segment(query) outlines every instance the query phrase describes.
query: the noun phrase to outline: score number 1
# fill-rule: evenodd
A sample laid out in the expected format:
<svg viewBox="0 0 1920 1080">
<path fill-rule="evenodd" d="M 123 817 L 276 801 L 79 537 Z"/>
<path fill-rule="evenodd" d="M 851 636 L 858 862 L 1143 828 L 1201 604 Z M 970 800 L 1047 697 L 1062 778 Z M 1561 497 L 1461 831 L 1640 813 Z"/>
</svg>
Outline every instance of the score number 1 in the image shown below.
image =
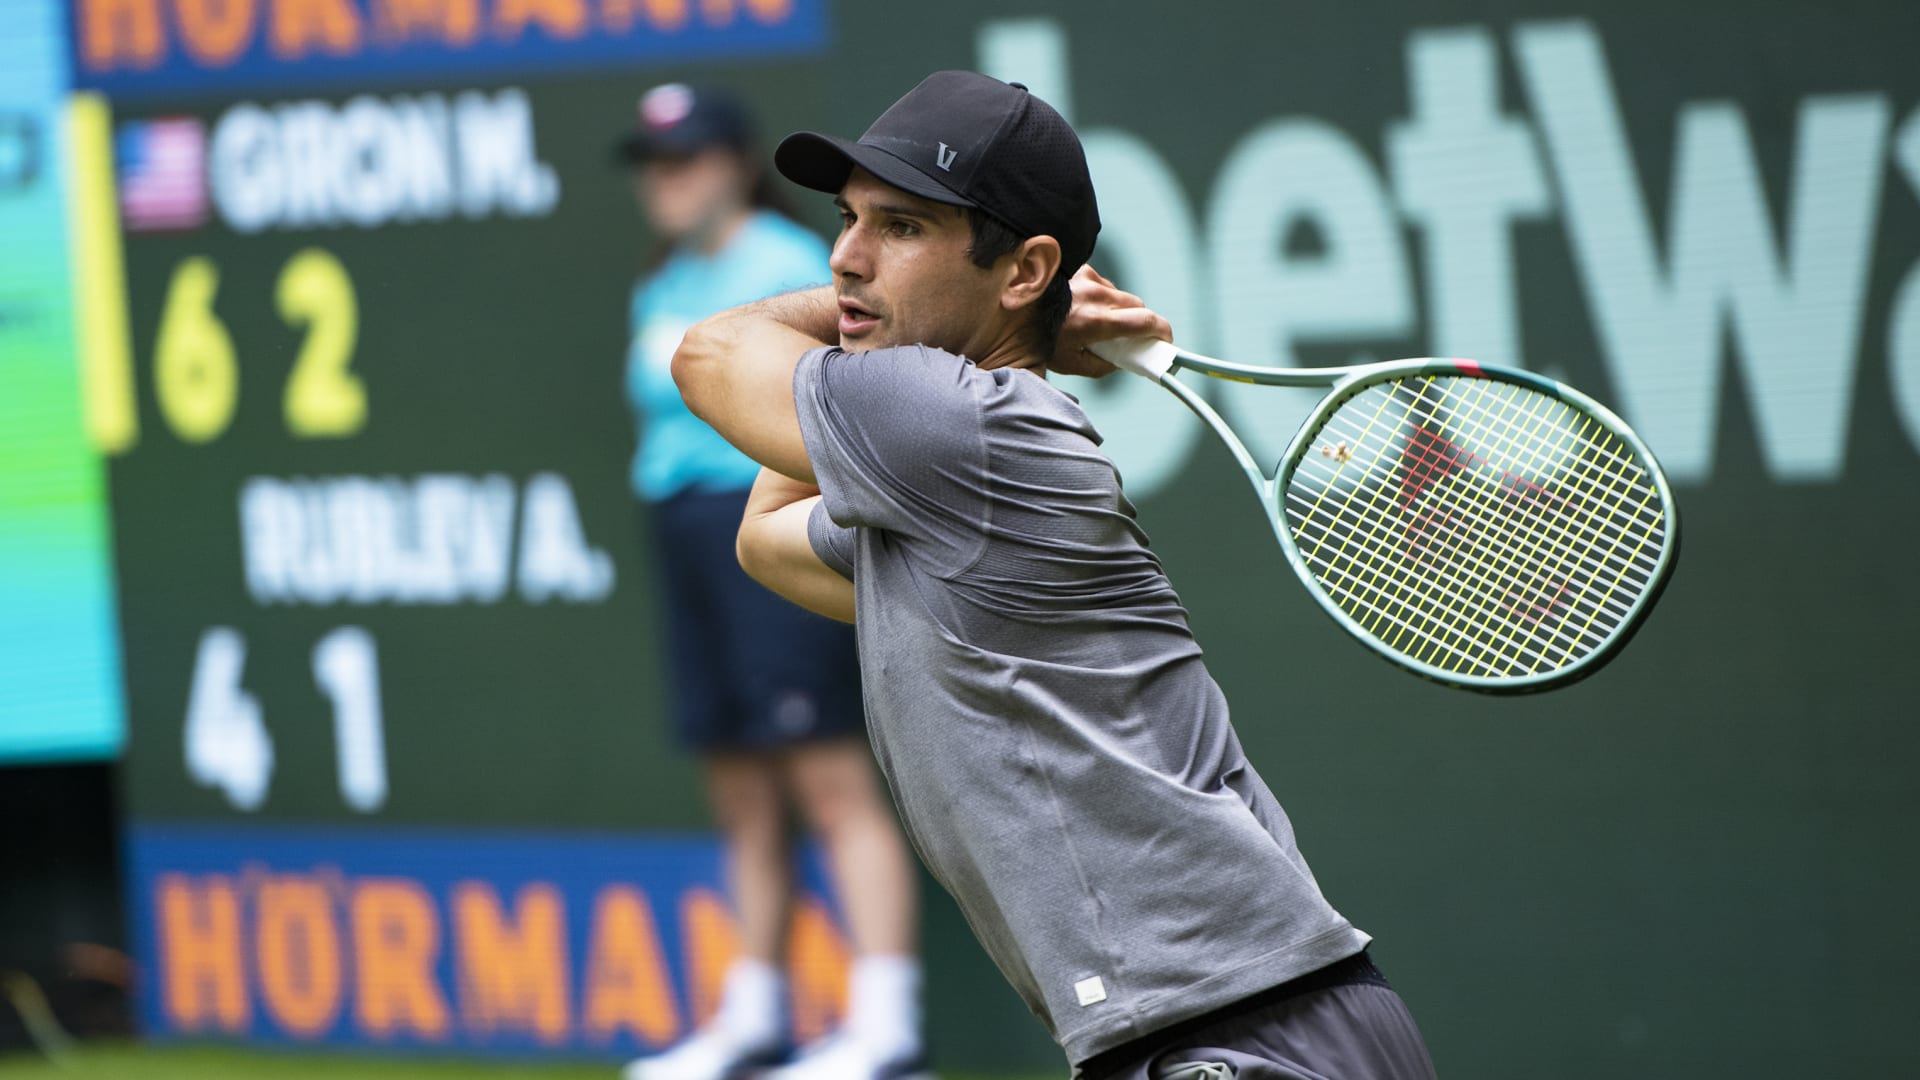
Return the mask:
<svg viewBox="0 0 1920 1080">
<path fill-rule="evenodd" d="M 258 700 L 241 686 L 247 648 L 243 635 L 229 627 L 213 627 L 201 636 L 189 698 L 184 733 L 185 764 L 190 777 L 200 784 L 221 789 L 235 808 L 254 812 L 264 803 L 274 765 L 274 752 Z M 359 627 L 341 627 L 327 634 L 314 646 L 311 663 L 314 679 L 333 705 L 338 781 L 342 797 L 350 808 L 367 814 L 379 809 L 386 801 L 388 788 L 376 647 L 371 634 Z"/>
</svg>

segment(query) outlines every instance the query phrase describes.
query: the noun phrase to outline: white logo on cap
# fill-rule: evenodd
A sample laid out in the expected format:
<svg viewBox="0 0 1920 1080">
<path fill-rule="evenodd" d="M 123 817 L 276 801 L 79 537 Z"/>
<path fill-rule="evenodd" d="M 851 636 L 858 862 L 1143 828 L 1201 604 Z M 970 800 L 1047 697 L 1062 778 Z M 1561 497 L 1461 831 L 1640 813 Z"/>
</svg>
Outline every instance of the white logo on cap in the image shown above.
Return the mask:
<svg viewBox="0 0 1920 1080">
<path fill-rule="evenodd" d="M 957 156 L 957 151 L 950 149 L 946 143 L 940 142 L 937 154 L 937 165 L 944 171 L 950 171 L 950 167 Z"/>
<path fill-rule="evenodd" d="M 672 83 L 656 87 L 646 93 L 640 101 L 638 110 L 642 121 L 648 126 L 657 130 L 672 127 L 687 117 L 693 109 L 694 93 L 686 84 Z"/>
</svg>

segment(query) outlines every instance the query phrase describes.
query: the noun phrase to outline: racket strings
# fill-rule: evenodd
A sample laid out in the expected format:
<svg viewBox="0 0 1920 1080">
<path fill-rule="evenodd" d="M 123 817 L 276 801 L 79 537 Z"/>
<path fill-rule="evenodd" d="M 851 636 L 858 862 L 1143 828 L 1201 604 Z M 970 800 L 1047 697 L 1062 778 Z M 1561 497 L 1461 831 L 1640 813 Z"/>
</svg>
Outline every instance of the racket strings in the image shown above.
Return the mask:
<svg viewBox="0 0 1920 1080">
<path fill-rule="evenodd" d="M 1431 605 L 1422 605 L 1421 614 L 1426 616 L 1428 622 L 1441 627 L 1456 637 L 1467 638 L 1461 623 L 1462 612 L 1459 606 L 1436 612 Z M 1380 608 L 1369 606 L 1369 623 L 1376 618 L 1382 618 L 1395 623 L 1397 629 L 1416 631 L 1431 629 L 1427 626 L 1415 626 L 1402 620 L 1394 620 L 1390 612 Z M 1335 572 L 1345 569 L 1353 580 L 1364 584 L 1364 572 L 1378 567 L 1360 567 L 1361 573 L 1354 573 L 1351 568 L 1343 568 L 1335 565 Z M 1482 546 L 1469 545 L 1475 555 L 1483 559 L 1491 558 L 1494 553 Z M 1467 523 L 1482 529 L 1489 529 L 1488 523 L 1469 513 Z M 1400 572 L 1394 573 L 1392 583 L 1398 586 L 1404 586 L 1404 566 Z M 1489 634 L 1483 630 L 1479 635 L 1481 651 L 1486 651 Z M 1484 573 L 1476 575 L 1479 579 L 1475 584 L 1485 587 L 1492 577 Z M 1342 515 L 1349 518 L 1348 524 L 1360 519 L 1352 513 L 1352 508 L 1348 506 Z M 1453 563 L 1453 569 L 1463 571 L 1471 569 L 1456 559 Z M 1420 446 L 1420 432 L 1428 429 L 1416 429 L 1413 446 Z M 1413 467 L 1415 476 L 1420 476 L 1420 466 L 1416 463 Z M 1417 489 L 1426 485 L 1417 480 L 1412 486 Z M 1441 470 L 1441 475 L 1452 473 L 1452 469 Z M 1504 643 L 1510 647 L 1515 643 L 1510 638 Z M 1377 511 L 1378 505 L 1362 508 Z M 1511 526 L 1503 526 L 1506 532 L 1511 533 Z M 1294 492 L 1293 497 L 1297 507 L 1298 495 Z M 1402 503 L 1403 509 L 1410 500 L 1403 499 Z M 1377 629 L 1368 624 L 1369 633 Z M 1525 591 L 1509 589 L 1508 596 L 1517 591 Z M 1422 480 L 1431 478 L 1423 476 Z M 1485 505 L 1484 498 L 1481 503 Z"/>
<path fill-rule="evenodd" d="M 1571 664 L 1600 646 L 1626 618 L 1652 578 L 1665 538 L 1656 488 L 1625 443 L 1598 420 L 1555 398 L 1503 380 L 1444 376 L 1416 376 L 1372 385 L 1344 402 L 1314 435 L 1319 452 L 1306 454 L 1290 475 L 1284 500 L 1297 548 L 1330 596 L 1362 629 L 1395 650 L 1444 670 L 1498 676 L 1530 674 Z"/>
<path fill-rule="evenodd" d="M 1499 520 L 1489 520 L 1476 513 L 1478 507 L 1488 505 L 1483 498 L 1474 505 L 1464 505 L 1459 508 L 1463 518 L 1477 530 L 1466 539 L 1465 544 L 1479 558 L 1493 558 L 1500 545 L 1516 548 L 1526 543 L 1528 555 L 1552 554 L 1564 558 L 1570 551 L 1569 543 L 1598 535 L 1600 530 L 1584 522 L 1568 522 L 1555 532 L 1543 535 L 1538 532 L 1528 533 L 1524 527 L 1515 528 L 1511 506 L 1494 507 L 1501 515 Z M 1339 519 L 1337 523 L 1350 527 L 1365 526 L 1368 514 L 1381 510 L 1378 506 L 1355 507 L 1344 505 L 1330 509 L 1318 504 L 1304 505 L 1298 491 L 1289 491 L 1289 497 L 1303 512 Z M 1610 554 L 1599 560 L 1617 569 L 1627 568 L 1625 557 Z M 1503 501 L 1510 504 L 1520 497 L 1509 491 Z M 1581 483 L 1591 487 L 1591 473 L 1579 477 Z M 1640 568 L 1646 569 L 1652 564 L 1645 561 Z M 1540 516 L 1535 512 L 1528 512 L 1529 516 Z"/>
<path fill-rule="evenodd" d="M 1587 632 L 1593 623 L 1591 613 L 1577 634 L 1569 634 L 1570 623 L 1582 605 L 1558 601 L 1591 585 L 1597 565 L 1611 561 L 1593 557 L 1607 530 L 1593 512 L 1601 499 L 1619 496 L 1618 471 L 1599 474 L 1578 466 L 1584 454 L 1575 457 L 1567 496 L 1534 507 L 1545 511 L 1517 519 L 1509 512 L 1501 516 L 1521 534 L 1520 551 L 1503 566 L 1496 558 L 1495 574 L 1530 575 L 1547 586 L 1534 595 L 1549 594 L 1544 610 L 1534 603 L 1523 613 L 1516 611 L 1510 593 L 1502 597 L 1502 606 L 1525 626 L 1543 626 L 1556 605 L 1564 612 L 1541 659 L 1549 664 L 1569 661 L 1580 643 L 1599 644 L 1599 638 Z M 1511 384 L 1496 384 L 1477 380 L 1470 403 L 1476 404 L 1497 385 L 1506 392 L 1506 399 L 1476 419 L 1492 421 L 1486 426 L 1493 436 L 1494 450 L 1516 458 L 1519 467 L 1537 471 L 1550 465 L 1543 453 L 1553 446 L 1552 428 L 1563 428 L 1576 414 L 1562 402 L 1551 416 L 1534 412 L 1526 431 L 1519 431 L 1514 420 L 1514 396 L 1529 392 Z M 1610 452 L 1614 447 L 1591 439 L 1601 429 L 1589 418 L 1576 433 L 1588 447 Z M 1509 470 L 1505 470 L 1508 482 L 1547 491 Z M 1524 594 L 1526 583 L 1515 586 Z M 1596 479 L 1606 480 L 1604 490 Z"/>
<path fill-rule="evenodd" d="M 1415 591 L 1411 565 L 1405 560 L 1385 560 L 1382 550 L 1340 550 L 1321 563 L 1321 580 L 1345 603 L 1351 616 L 1356 608 L 1365 611 L 1364 630 L 1400 648 L 1401 639 L 1410 634 L 1425 643 L 1444 642 L 1483 671 L 1491 671 L 1478 654 L 1486 650 L 1468 634 L 1456 612 L 1437 606 Z M 1337 514 L 1351 526 L 1367 529 L 1375 518 L 1387 515 L 1394 500 L 1386 497 L 1392 486 L 1379 476 L 1383 482 L 1372 484 L 1366 505 L 1354 507 L 1354 497 L 1362 488 L 1350 489 Z M 1373 472 L 1372 462 L 1384 463 L 1389 460 L 1369 439 L 1395 399 L 1390 393 L 1380 396 L 1364 430 L 1352 432 L 1364 458 L 1371 452 L 1372 460 L 1364 467 Z M 1397 416 L 1390 417 L 1386 431 L 1396 431 L 1412 416 L 1412 402 L 1406 402 Z M 1343 439 L 1332 457 L 1344 466 L 1354 461 L 1351 449 Z M 1307 555 L 1313 564 L 1320 554 L 1317 544 Z M 1400 499 L 1400 510 L 1407 509 L 1412 500 Z"/>
<path fill-rule="evenodd" d="M 1534 425 L 1526 432 L 1516 432 L 1511 421 L 1498 417 L 1487 416 L 1481 428 L 1495 452 L 1511 458 L 1527 458 L 1524 464 L 1538 468 L 1547 465 L 1541 455 L 1544 444 L 1537 430 L 1540 421 L 1545 420 L 1558 424 L 1571 417 L 1581 416 L 1583 425 L 1576 435 L 1584 440 L 1583 451 L 1597 455 L 1601 460 L 1590 460 L 1584 456 L 1569 456 L 1574 468 L 1569 494 L 1574 497 L 1589 494 L 1595 489 L 1595 479 L 1616 479 L 1622 470 L 1639 469 L 1629 459 L 1621 456 L 1610 446 L 1593 441 L 1592 434 L 1600 428 L 1596 420 L 1576 413 L 1563 403 L 1555 402 L 1560 411 L 1550 417 L 1537 413 L 1533 414 Z M 1600 534 L 1600 528 L 1587 516 L 1559 521 L 1560 531 L 1554 539 L 1562 542 L 1578 538 L 1589 539 Z M 1514 483 L 1551 496 L 1548 489 L 1519 475 L 1508 472 Z M 1491 380 L 1472 380 L 1477 383 L 1502 386 L 1525 393 L 1533 393 L 1509 384 L 1492 384 Z M 1652 525 L 1659 528 L 1656 516 Z"/>
<path fill-rule="evenodd" d="M 1460 455 L 1450 449 L 1441 459 L 1442 468 L 1434 470 L 1435 449 L 1440 445 L 1432 436 L 1432 428 L 1428 422 L 1414 431 L 1407 448 L 1402 449 L 1403 470 L 1398 477 L 1404 484 L 1410 472 L 1417 480 L 1405 486 L 1405 494 L 1412 496 L 1401 500 L 1403 508 L 1422 498 L 1424 488 L 1433 487 L 1439 494 L 1435 497 L 1470 519 L 1480 516 L 1470 511 L 1480 510 L 1506 520 L 1505 530 L 1511 531 L 1512 508 L 1534 500 L 1524 495 L 1516 501 L 1512 495 L 1538 486 L 1525 483 L 1525 478 L 1509 475 L 1501 486 L 1509 496 L 1497 502 L 1490 498 L 1492 485 L 1464 486 L 1457 482 L 1473 475 L 1480 463 L 1473 460 L 1477 455 Z M 1454 558 L 1448 568 L 1456 571 L 1467 570 L 1468 583 L 1483 592 L 1490 591 L 1489 584 L 1508 579 L 1502 593 L 1508 614 L 1513 614 L 1519 607 L 1537 608 L 1539 603 L 1515 604 L 1512 598 L 1517 594 L 1524 598 L 1529 591 L 1522 585 L 1516 586 L 1512 580 L 1524 574 L 1541 575 L 1541 567 L 1521 565 L 1540 562 L 1538 551 L 1522 551 L 1522 559 L 1495 560 L 1491 573 L 1470 573 L 1473 568 Z M 1457 597 L 1454 604 L 1438 608 L 1431 604 L 1421 605 L 1420 611 L 1430 621 L 1439 623 L 1450 633 L 1439 637 L 1451 637 L 1456 645 L 1466 642 L 1477 644 L 1481 653 L 1490 653 L 1490 646 L 1504 646 L 1504 652 L 1514 653 L 1515 639 L 1509 635 L 1503 640 L 1495 640 L 1487 633 L 1467 635 L 1462 628 L 1471 623 L 1462 619 L 1470 614 Z M 1474 471 L 1457 467 L 1461 456 L 1469 457 L 1468 464 Z M 1471 552 L 1484 560 L 1486 551 Z M 1526 621 L 1539 622 L 1538 617 L 1530 614 Z M 1592 487 L 1591 479 L 1578 486 Z M 1479 382 L 1478 387 L 1484 391 L 1487 384 Z"/>
<path fill-rule="evenodd" d="M 1533 486 L 1508 471 L 1499 486 L 1503 496 L 1496 502 L 1491 483 L 1462 484 L 1481 475 L 1479 455 L 1459 453 L 1451 443 L 1436 441 L 1429 426 L 1415 427 L 1401 456 L 1403 469 L 1396 477 L 1403 485 L 1402 508 L 1407 509 L 1431 487 L 1436 493 L 1431 501 L 1445 508 L 1449 518 L 1466 520 L 1457 523 L 1487 529 L 1483 514 L 1499 520 L 1502 531 L 1513 532 L 1513 506 L 1529 501 L 1527 497 L 1513 498 Z M 1497 551 L 1487 566 L 1463 562 L 1457 549 L 1452 559 L 1433 559 L 1431 542 L 1424 545 L 1429 571 L 1437 568 L 1464 579 L 1470 593 L 1497 596 L 1505 616 L 1521 615 L 1521 625 L 1540 621 L 1535 611 L 1565 589 L 1530 588 L 1529 581 L 1554 578 L 1534 545 L 1523 545 L 1517 554 L 1502 559 Z M 1483 668 L 1491 658 L 1530 660 L 1535 668 L 1542 657 L 1522 639 L 1498 633 L 1502 624 L 1479 619 L 1466 602 L 1466 593 L 1456 593 L 1452 604 L 1420 603 L 1419 612 L 1444 630 L 1412 653 L 1421 660 L 1432 660 L 1437 645 L 1452 645 Z M 1418 517 L 1410 525 L 1410 535 L 1433 531 Z M 1489 553 L 1470 543 L 1465 553 L 1487 561 Z M 1419 560 L 1408 559 L 1403 565 L 1417 569 Z M 1412 630 L 1433 629 L 1429 625 L 1405 627 Z M 1393 645 L 1406 648 L 1396 633 Z M 1397 584 L 1404 584 L 1404 575 L 1395 575 Z"/>
<path fill-rule="evenodd" d="M 1563 499 L 1511 470 L 1503 470 L 1503 488 L 1515 492 L 1525 489 L 1542 495 L 1521 500 L 1539 512 L 1514 519 L 1512 497 L 1499 504 L 1489 504 L 1484 489 L 1475 493 L 1477 506 L 1499 516 L 1501 527 L 1512 537 L 1519 537 L 1518 551 L 1494 558 L 1495 577 L 1529 575 L 1558 585 L 1546 605 L 1549 610 L 1534 614 L 1540 605 L 1530 604 L 1522 621 L 1536 624 L 1551 612 L 1555 600 L 1567 592 L 1571 574 L 1583 561 L 1591 561 L 1593 547 L 1603 531 L 1592 515 L 1596 473 L 1575 467 L 1567 497 Z M 1470 404 L 1481 406 L 1483 426 L 1491 433 L 1492 451 L 1517 459 L 1520 466 L 1537 470 L 1548 464 L 1542 458 L 1542 449 L 1553 445 L 1541 425 L 1561 426 L 1577 415 L 1562 402 L 1552 415 L 1534 411 L 1524 432 L 1517 429 L 1514 417 L 1514 395 L 1529 392 L 1511 384 L 1475 380 Z M 1588 417 L 1576 434 L 1587 442 L 1586 447 L 1611 451 L 1613 447 L 1590 440 L 1599 425 Z M 1496 408 L 1488 408 L 1482 399 L 1497 386 L 1507 394 Z M 1556 635 L 1565 645 L 1567 622 L 1564 618 Z M 1578 609 L 1571 603 L 1564 607 L 1569 616 Z M 1512 610 L 1511 592 L 1502 601 Z M 1526 595 L 1525 584 L 1517 584 L 1517 591 Z M 1586 553 L 1577 549 L 1584 541 Z M 1533 590 L 1537 596 L 1548 590 Z"/>
<path fill-rule="evenodd" d="M 1329 583 L 1348 585 L 1351 598 L 1367 608 L 1368 617 L 1363 628 L 1425 661 L 1441 644 L 1452 648 L 1457 659 L 1471 660 L 1480 671 L 1493 671 L 1490 659 L 1501 652 L 1525 651 L 1525 643 L 1497 633 L 1500 625 L 1481 620 L 1477 626 L 1472 612 L 1458 598 L 1467 594 L 1457 590 L 1454 604 L 1435 602 L 1431 588 L 1424 597 L 1413 592 L 1415 574 L 1440 570 L 1471 586 L 1474 591 L 1489 592 L 1499 587 L 1490 574 L 1473 572 L 1474 565 L 1462 561 L 1459 553 L 1439 549 L 1431 542 L 1436 524 L 1416 517 L 1408 532 L 1426 535 L 1427 540 L 1410 540 L 1394 561 L 1383 560 L 1378 552 L 1363 552 L 1364 560 L 1349 552 L 1344 565 L 1337 561 L 1330 567 Z M 1366 603 L 1368 595 L 1399 602 L 1402 614 L 1411 613 L 1412 619 L 1396 617 L 1392 607 Z M 1461 525 L 1485 527 L 1470 512 Z M 1467 553 L 1486 560 L 1490 553 L 1481 548 Z M 1420 648 L 1409 648 L 1403 638 L 1412 634 Z M 1367 511 L 1378 512 L 1380 505 L 1369 505 Z M 1442 493 L 1448 485 L 1437 484 Z"/>
<path fill-rule="evenodd" d="M 1466 599 L 1470 594 L 1499 595 L 1506 616 L 1553 601 L 1540 590 L 1527 590 L 1518 572 L 1507 571 L 1504 582 L 1495 574 L 1473 573 L 1456 559 L 1443 561 L 1430 558 L 1423 560 L 1453 573 L 1453 602 L 1435 601 L 1437 590 L 1429 588 L 1424 596 L 1412 593 L 1409 572 L 1418 568 L 1414 559 L 1389 568 L 1384 578 L 1379 575 L 1380 563 L 1352 560 L 1346 567 L 1334 566 L 1326 577 L 1330 585 L 1348 585 L 1349 599 L 1367 611 L 1366 630 L 1426 661 L 1434 650 L 1444 646 L 1453 650 L 1451 668 L 1461 668 L 1461 661 L 1470 661 L 1479 672 L 1492 672 L 1515 658 L 1536 669 L 1543 656 L 1523 638 L 1500 633 L 1503 624 L 1475 613 Z M 1368 603 L 1369 597 L 1386 599 L 1386 606 Z M 1414 646 L 1400 639 L 1409 634 L 1416 636 Z M 1528 576 L 1540 577 L 1538 569 Z"/>
</svg>

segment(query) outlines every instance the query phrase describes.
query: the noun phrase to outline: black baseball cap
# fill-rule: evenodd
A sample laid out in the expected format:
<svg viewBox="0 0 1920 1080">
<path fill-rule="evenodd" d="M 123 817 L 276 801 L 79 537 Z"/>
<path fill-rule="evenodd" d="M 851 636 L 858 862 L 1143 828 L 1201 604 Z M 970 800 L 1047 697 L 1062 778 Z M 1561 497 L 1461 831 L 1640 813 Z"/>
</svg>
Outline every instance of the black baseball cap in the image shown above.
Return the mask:
<svg viewBox="0 0 1920 1080">
<path fill-rule="evenodd" d="M 752 125 L 748 109 L 738 97 L 721 87 L 670 83 L 651 88 L 637 102 L 634 125 L 615 148 L 619 156 L 630 163 L 639 163 L 657 158 L 687 157 L 717 145 L 747 155 L 752 144 Z"/>
<path fill-rule="evenodd" d="M 884 112 L 857 141 L 813 132 L 792 133 L 780 143 L 773 158 L 777 169 L 795 183 L 822 192 L 839 193 L 857 164 L 887 184 L 937 202 L 983 210 L 1024 236 L 1051 235 L 1062 245 L 1062 274 L 1071 274 L 1089 259 L 1100 227 L 1095 195 L 1081 142 L 1069 124 L 1054 109 L 1018 83 L 1007 83 L 970 71 L 940 71 L 929 76 Z"/>
</svg>

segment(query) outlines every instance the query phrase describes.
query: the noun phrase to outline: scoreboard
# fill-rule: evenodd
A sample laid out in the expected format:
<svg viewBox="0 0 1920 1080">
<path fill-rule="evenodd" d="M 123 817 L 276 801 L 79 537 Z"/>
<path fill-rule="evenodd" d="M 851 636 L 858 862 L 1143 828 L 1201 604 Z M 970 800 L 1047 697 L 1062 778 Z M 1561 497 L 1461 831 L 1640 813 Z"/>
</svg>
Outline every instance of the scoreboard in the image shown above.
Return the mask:
<svg viewBox="0 0 1920 1080">
<path fill-rule="evenodd" d="M 78 297 L 87 416 L 109 476 L 131 742 L 124 769 L 132 916 L 145 1028 L 152 1034 L 472 1051 L 543 1049 L 622 1057 L 675 1040 L 709 1012 L 737 942 L 693 765 L 665 736 L 652 563 L 627 476 L 636 433 L 623 395 L 628 292 L 648 242 L 613 151 L 642 89 L 675 75 L 662 58 L 702 59 L 704 72 L 753 61 L 749 84 L 820 50 L 825 29 L 817 2 L 595 6 L 587 23 L 568 23 L 577 3 L 419 4 L 249 0 L 209 6 L 160 0 L 73 0 L 72 216 L 88 288 Z M 842 1008 L 847 946 L 817 869 L 810 865 L 793 941 L 798 1033 L 820 1035 Z"/>
<path fill-rule="evenodd" d="M 549 238 L 564 228 L 561 174 L 541 157 L 533 104 L 523 88 L 262 103 L 249 99 L 186 111 L 119 111 L 115 124 L 133 344 L 134 433 L 111 464 L 120 542 L 143 556 L 123 569 L 124 619 L 152 639 L 129 651 L 128 678 L 134 700 L 182 703 L 188 787 L 140 768 L 131 777 L 136 805 L 182 812 L 219 806 L 287 820 L 389 812 L 411 821 L 490 802 L 513 814 L 515 763 L 570 751 L 569 734 L 632 725 L 651 691 L 644 679 L 648 614 L 628 578 L 645 573 L 623 471 L 634 437 L 619 387 L 626 275 L 619 243 L 582 222 L 575 258 Z M 176 150 L 206 163 L 205 204 L 167 211 L 198 222 L 141 232 L 135 195 Z M 619 195 L 620 177 L 603 166 L 604 139 L 573 149 L 598 165 L 580 178 Z M 408 150 L 387 155 L 347 134 L 391 124 Z M 403 201 L 379 203 L 362 192 L 382 183 L 412 184 Z M 617 123 L 617 98 L 600 115 Z"/>
</svg>

